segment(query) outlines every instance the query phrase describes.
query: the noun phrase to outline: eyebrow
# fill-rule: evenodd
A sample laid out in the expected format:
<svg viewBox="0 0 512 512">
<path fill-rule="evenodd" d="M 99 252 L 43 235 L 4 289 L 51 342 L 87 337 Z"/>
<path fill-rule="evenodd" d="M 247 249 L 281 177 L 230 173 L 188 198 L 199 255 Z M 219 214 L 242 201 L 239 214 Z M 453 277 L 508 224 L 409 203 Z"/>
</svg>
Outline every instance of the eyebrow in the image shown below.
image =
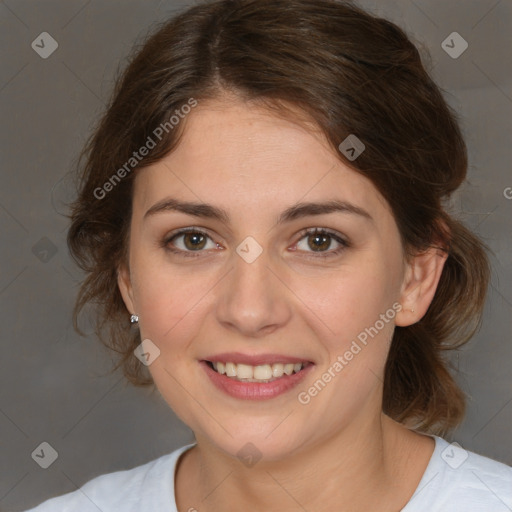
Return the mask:
<svg viewBox="0 0 512 512">
<path fill-rule="evenodd" d="M 276 224 L 280 224 L 304 217 L 338 212 L 356 215 L 373 222 L 371 215 L 364 209 L 349 202 L 337 200 L 332 200 L 324 202 L 301 202 L 286 209 L 278 218 Z M 144 220 L 156 214 L 165 212 L 174 211 L 197 217 L 218 220 L 228 225 L 230 220 L 229 215 L 225 210 L 206 203 L 198 203 L 178 200 L 173 198 L 165 198 L 151 206 L 144 215 Z"/>
</svg>

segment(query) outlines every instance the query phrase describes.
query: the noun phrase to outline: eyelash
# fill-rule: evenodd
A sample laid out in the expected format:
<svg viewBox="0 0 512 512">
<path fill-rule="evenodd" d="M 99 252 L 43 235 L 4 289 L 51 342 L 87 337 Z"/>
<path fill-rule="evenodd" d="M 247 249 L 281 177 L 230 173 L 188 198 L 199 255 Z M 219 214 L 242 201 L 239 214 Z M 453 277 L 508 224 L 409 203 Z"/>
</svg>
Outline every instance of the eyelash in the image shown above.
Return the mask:
<svg viewBox="0 0 512 512">
<path fill-rule="evenodd" d="M 340 247 L 334 250 L 326 251 L 305 251 L 310 252 L 314 255 L 312 256 L 305 256 L 309 258 L 328 258 L 337 256 L 352 245 L 348 241 L 339 236 L 337 233 L 325 228 L 307 228 L 300 232 L 296 244 L 298 243 L 307 236 L 318 235 L 326 235 L 340 244 Z M 186 251 L 174 248 L 169 245 L 172 241 L 181 236 L 188 233 L 200 234 L 210 239 L 212 238 L 205 232 L 200 229 L 192 227 L 188 227 L 180 230 L 165 237 L 161 244 L 164 249 L 173 253 L 186 257 L 198 257 L 202 251 Z"/>
</svg>

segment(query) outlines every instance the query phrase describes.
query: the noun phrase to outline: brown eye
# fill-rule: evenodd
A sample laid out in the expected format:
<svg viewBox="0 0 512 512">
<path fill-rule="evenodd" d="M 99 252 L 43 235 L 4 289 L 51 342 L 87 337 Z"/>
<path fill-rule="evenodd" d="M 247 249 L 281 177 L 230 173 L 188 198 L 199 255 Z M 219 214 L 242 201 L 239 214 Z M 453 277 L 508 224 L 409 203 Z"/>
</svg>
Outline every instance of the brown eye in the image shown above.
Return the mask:
<svg viewBox="0 0 512 512">
<path fill-rule="evenodd" d="M 308 246 L 314 251 L 323 251 L 329 249 L 330 245 L 331 245 L 332 237 L 326 234 L 318 235 L 320 234 L 308 235 Z"/>
<path fill-rule="evenodd" d="M 182 234 L 185 247 L 190 250 L 198 250 L 203 249 L 206 244 L 206 238 L 203 234 L 199 233 L 187 233 L 183 235 Z"/>
<path fill-rule="evenodd" d="M 218 244 L 214 243 L 210 236 L 203 232 L 196 229 L 186 229 L 178 232 L 167 238 L 163 242 L 163 247 L 173 252 L 183 253 L 183 254 L 196 252 L 197 253 L 204 252 L 203 249 L 212 249 L 219 248 Z"/>
<path fill-rule="evenodd" d="M 314 256 L 323 257 L 337 256 L 346 249 L 350 247 L 350 243 L 340 235 L 322 228 L 304 230 L 301 234 L 302 236 L 296 244 L 296 249 L 310 256 L 313 253 L 318 253 Z"/>
</svg>

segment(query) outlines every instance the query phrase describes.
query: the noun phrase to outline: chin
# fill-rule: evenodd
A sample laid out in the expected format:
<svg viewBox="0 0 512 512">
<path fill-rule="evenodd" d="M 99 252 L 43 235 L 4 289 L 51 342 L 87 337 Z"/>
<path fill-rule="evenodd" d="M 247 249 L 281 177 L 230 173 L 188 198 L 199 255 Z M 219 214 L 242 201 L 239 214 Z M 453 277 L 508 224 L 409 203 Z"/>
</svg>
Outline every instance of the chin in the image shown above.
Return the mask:
<svg viewBox="0 0 512 512">
<path fill-rule="evenodd" d="M 278 426 L 285 416 L 274 418 L 259 422 L 249 419 L 229 425 L 228 430 L 231 436 L 220 427 L 213 432 L 202 432 L 196 436 L 199 443 L 204 442 L 212 444 L 219 450 L 238 459 L 249 467 L 257 461 L 263 461 L 273 462 L 287 459 L 305 444 L 304 434 L 292 432 L 283 425 Z"/>
</svg>

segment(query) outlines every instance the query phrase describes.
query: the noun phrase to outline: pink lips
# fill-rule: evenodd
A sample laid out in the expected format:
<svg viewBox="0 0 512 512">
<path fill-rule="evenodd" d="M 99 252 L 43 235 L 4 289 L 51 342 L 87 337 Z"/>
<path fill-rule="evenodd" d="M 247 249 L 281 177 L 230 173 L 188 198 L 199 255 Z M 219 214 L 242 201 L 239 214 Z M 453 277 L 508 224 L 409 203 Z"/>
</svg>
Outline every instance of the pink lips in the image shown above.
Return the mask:
<svg viewBox="0 0 512 512">
<path fill-rule="evenodd" d="M 232 397 L 245 400 L 264 400 L 273 398 L 283 394 L 290 390 L 300 383 L 312 369 L 315 364 L 309 364 L 300 371 L 291 375 L 285 375 L 270 382 L 246 382 L 237 380 L 220 374 L 210 367 L 206 360 L 202 360 L 200 364 L 214 385 L 220 390 Z M 240 354 L 222 354 L 207 360 L 213 362 L 229 362 L 253 365 L 264 364 L 301 362 L 305 360 L 286 356 L 274 355 L 272 361 L 272 357 L 264 356 L 251 357 Z"/>
</svg>

